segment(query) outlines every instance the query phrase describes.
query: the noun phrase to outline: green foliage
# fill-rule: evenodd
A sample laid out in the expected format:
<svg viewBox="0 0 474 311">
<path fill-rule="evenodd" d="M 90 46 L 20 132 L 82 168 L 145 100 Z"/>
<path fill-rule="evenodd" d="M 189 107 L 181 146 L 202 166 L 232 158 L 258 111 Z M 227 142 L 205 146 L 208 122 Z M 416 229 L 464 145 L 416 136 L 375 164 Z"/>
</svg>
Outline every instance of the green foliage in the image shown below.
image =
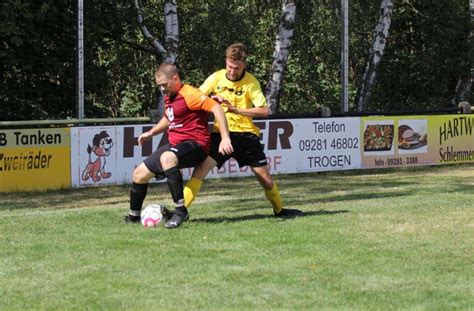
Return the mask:
<svg viewBox="0 0 474 311">
<path fill-rule="evenodd" d="M 0 120 L 46 119 L 50 118 L 61 119 L 75 117 L 75 6 L 70 1 L 52 0 L 41 2 L 4 0 L 0 12 Z M 425 2 L 421 0 L 395 1 L 389 38 L 369 107 L 370 110 L 389 111 L 407 109 L 445 108 L 454 95 L 456 83 L 461 76 L 469 75 L 471 64 L 470 47 L 468 38 L 471 27 L 467 0 Z M 149 109 L 157 109 L 157 91 L 153 82 L 154 69 L 161 60 L 161 56 L 145 51 L 150 46 L 139 30 L 133 0 L 91 2 L 86 0 L 84 4 L 85 72 L 85 109 L 87 117 L 123 117 L 147 115 Z M 198 86 L 212 72 L 224 66 L 224 51 L 228 44 L 239 41 L 247 44 L 251 52 L 248 69 L 256 75 L 264 89 L 269 76 L 276 34 L 281 12 L 281 1 L 178 1 L 178 16 L 180 29 L 178 63 L 185 82 Z M 313 112 L 322 106 L 327 106 L 336 112 L 340 110 L 340 58 L 341 18 L 339 2 L 324 0 L 297 1 L 295 30 L 281 93 L 280 113 Z M 355 97 L 372 43 L 374 30 L 379 17 L 380 1 L 357 0 L 349 2 L 350 22 L 350 110 L 355 111 Z M 148 28 L 159 41 L 164 42 L 163 0 L 141 0 L 142 14 Z"/>
<path fill-rule="evenodd" d="M 468 37 L 469 31 L 469 16 L 467 12 L 467 2 L 459 0 L 453 1 L 442 1 L 429 4 L 425 1 L 411 1 L 412 6 L 403 5 L 395 7 L 392 23 L 391 35 L 384 60 L 381 65 L 379 81 L 374 91 L 375 102 L 378 109 L 383 110 L 387 109 L 386 103 L 392 110 L 437 108 L 449 106 L 449 100 L 453 97 L 457 81 L 463 75 L 468 75 L 470 66 Z"/>
<path fill-rule="evenodd" d="M 339 68 L 340 56 L 340 19 L 338 15 L 338 11 L 330 1 L 320 1 L 315 9 L 313 3 L 301 2 L 297 8 L 296 27 L 285 77 L 285 81 L 281 99 L 281 112 L 291 113 L 302 112 L 315 112 L 320 105 L 329 106 L 333 109 L 338 105 L 340 96 Z"/>
<path fill-rule="evenodd" d="M 205 6 L 194 5 L 190 8 L 180 4 L 180 49 L 178 63 L 186 80 L 191 84 L 200 85 L 209 74 L 224 67 L 224 58 L 225 50 L 229 44 L 236 42 L 242 42 L 248 46 L 251 54 L 248 60 L 248 68 L 262 83 L 266 81 L 273 51 L 274 38 L 280 12 L 280 7 L 278 3 L 259 3 L 255 5 L 246 5 L 244 1 L 207 1 Z"/>
<path fill-rule="evenodd" d="M 0 119 L 5 120 L 40 119 L 47 118 L 51 115 L 57 118 L 65 118 L 71 115 L 74 105 L 74 69 L 74 37 L 70 32 L 64 31 L 66 25 L 74 25 L 74 12 L 68 1 L 59 0 L 42 2 L 34 1 L 23 2 L 23 1 L 8 0 L 3 2 L 0 12 L 0 45 L 1 49 L 0 60 Z"/>
</svg>

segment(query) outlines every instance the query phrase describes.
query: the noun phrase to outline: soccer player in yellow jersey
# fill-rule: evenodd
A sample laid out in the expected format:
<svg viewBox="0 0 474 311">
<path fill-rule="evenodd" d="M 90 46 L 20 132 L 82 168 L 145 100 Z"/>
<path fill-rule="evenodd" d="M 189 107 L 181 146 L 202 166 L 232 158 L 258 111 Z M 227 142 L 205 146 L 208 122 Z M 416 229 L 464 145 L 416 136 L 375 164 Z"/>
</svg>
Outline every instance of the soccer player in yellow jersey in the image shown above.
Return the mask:
<svg viewBox="0 0 474 311">
<path fill-rule="evenodd" d="M 231 141 L 234 151 L 230 154 L 219 154 L 218 149 L 221 138 L 219 134 L 219 123 L 215 122 L 211 137 L 211 150 L 208 157 L 199 166 L 195 168 L 192 177 L 185 186 L 184 191 L 185 207 L 189 208 L 201 187 L 203 180 L 211 169 L 217 165 L 220 168 L 231 157 L 238 161 L 239 167 L 250 166 L 263 188 L 266 196 L 273 206 L 274 215 L 278 217 L 296 217 L 305 215 L 301 210 L 283 208 L 281 197 L 276 184 L 271 177 L 263 147 L 259 139 L 259 129 L 253 123 L 252 117 L 268 117 L 269 113 L 266 100 L 259 83 L 253 75 L 246 71 L 246 64 L 247 50 L 244 44 L 236 43 L 229 46 L 226 51 L 226 68 L 214 73 L 206 79 L 199 89 L 204 93 L 220 103 L 224 110 L 230 134 Z"/>
</svg>

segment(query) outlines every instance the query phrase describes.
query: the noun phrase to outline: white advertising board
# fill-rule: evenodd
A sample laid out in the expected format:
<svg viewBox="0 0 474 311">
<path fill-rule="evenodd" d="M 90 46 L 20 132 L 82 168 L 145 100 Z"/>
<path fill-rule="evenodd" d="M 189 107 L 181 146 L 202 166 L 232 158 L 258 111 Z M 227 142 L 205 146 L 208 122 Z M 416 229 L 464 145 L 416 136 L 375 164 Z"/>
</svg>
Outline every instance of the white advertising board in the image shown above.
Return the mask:
<svg viewBox="0 0 474 311">
<path fill-rule="evenodd" d="M 329 118 L 327 119 L 291 119 L 259 120 L 254 123 L 261 129 L 260 138 L 264 146 L 271 174 L 326 171 L 335 170 L 356 169 L 361 167 L 360 130 L 360 118 Z M 156 149 L 168 140 L 162 135 L 158 135 L 141 147 L 137 144 L 137 139 L 140 134 L 153 126 L 152 124 L 140 125 L 106 126 L 72 128 L 71 133 L 71 174 L 73 187 L 80 187 L 94 185 L 117 184 L 126 184 L 131 183 L 134 168 Z M 208 178 L 219 178 L 245 176 L 252 175 L 251 170 L 247 167 L 239 168 L 237 162 L 231 158 L 220 170 L 216 168 L 209 173 Z M 183 178 L 188 179 L 193 169 L 183 169 Z"/>
<path fill-rule="evenodd" d="M 154 125 L 126 125 L 124 126 L 112 126 L 80 127 L 71 129 L 71 175 L 73 187 L 79 187 L 95 185 L 118 184 L 124 184 L 131 183 L 132 179 L 132 174 L 135 167 L 157 148 L 161 141 L 163 135 L 158 135 L 140 147 L 137 141 L 139 135 L 150 128 Z"/>
<path fill-rule="evenodd" d="M 295 133 L 292 139 L 292 148 L 288 155 L 289 159 L 296 159 L 298 163 L 296 169 L 290 173 L 297 172 L 308 172 L 356 169 L 361 167 L 361 163 L 360 118 L 332 118 L 330 119 L 314 119 L 294 120 L 295 124 Z"/>
</svg>

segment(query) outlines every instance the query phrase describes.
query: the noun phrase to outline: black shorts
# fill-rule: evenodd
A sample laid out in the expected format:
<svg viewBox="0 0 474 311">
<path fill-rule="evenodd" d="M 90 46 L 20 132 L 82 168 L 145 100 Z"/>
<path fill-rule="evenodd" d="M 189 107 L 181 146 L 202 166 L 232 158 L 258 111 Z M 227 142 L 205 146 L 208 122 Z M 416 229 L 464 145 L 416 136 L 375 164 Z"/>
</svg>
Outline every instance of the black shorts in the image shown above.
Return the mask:
<svg viewBox="0 0 474 311">
<path fill-rule="evenodd" d="M 246 166 L 259 167 L 267 165 L 267 161 L 263 146 L 260 142 L 259 137 L 252 133 L 231 132 L 230 137 L 234 152 L 230 155 L 223 155 L 218 152 L 221 137 L 219 133 L 211 133 L 211 150 L 209 155 L 216 161 L 219 169 L 229 158 L 234 158 L 238 163 L 240 167 Z"/>
<path fill-rule="evenodd" d="M 163 179 L 166 177 L 162 168 L 160 160 L 161 155 L 165 152 L 168 151 L 174 152 L 178 159 L 178 168 L 181 169 L 182 168 L 195 167 L 205 160 L 207 154 L 201 146 L 197 142 L 190 140 L 174 146 L 167 144 L 159 148 L 155 151 L 149 156 L 143 162 L 148 169 L 156 175 L 156 179 Z"/>
</svg>

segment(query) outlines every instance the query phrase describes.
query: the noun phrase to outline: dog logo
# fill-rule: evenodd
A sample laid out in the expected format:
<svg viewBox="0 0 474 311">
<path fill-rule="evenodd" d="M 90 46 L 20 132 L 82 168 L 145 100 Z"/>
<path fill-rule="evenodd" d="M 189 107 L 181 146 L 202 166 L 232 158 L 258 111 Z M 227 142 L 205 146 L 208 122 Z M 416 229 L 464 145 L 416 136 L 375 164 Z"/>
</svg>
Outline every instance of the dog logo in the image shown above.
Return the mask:
<svg viewBox="0 0 474 311">
<path fill-rule="evenodd" d="M 106 162 L 106 157 L 110 155 L 110 151 L 113 146 L 113 142 L 109 135 L 106 131 L 102 131 L 98 134 L 94 135 L 92 142 L 92 148 L 88 143 L 87 151 L 89 155 L 88 163 L 82 174 L 82 180 L 85 181 L 89 180 L 90 177 L 94 183 L 104 179 L 108 178 L 112 175 L 111 172 L 106 172 L 105 168 Z M 92 152 L 96 156 L 96 160 L 92 161 Z"/>
</svg>

